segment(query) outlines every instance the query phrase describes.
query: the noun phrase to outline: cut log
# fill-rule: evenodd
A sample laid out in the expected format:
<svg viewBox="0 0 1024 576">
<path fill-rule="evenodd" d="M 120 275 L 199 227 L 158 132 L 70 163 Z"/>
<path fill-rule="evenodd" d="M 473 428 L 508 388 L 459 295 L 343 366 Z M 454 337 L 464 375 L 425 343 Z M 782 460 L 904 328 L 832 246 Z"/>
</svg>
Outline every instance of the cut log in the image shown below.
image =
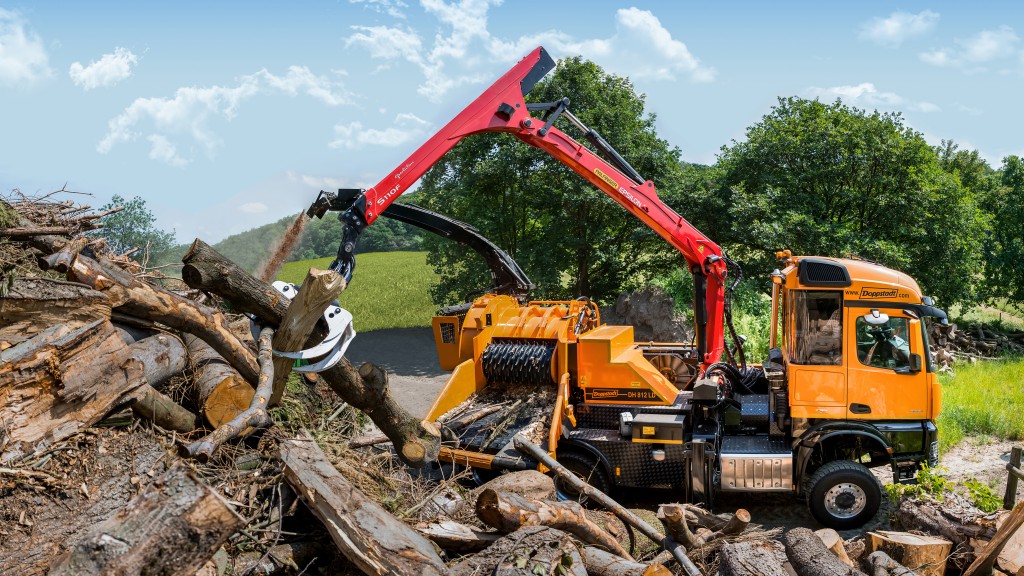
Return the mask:
<svg viewBox="0 0 1024 576">
<path fill-rule="evenodd" d="M 450 576 L 477 576 L 485 574 L 491 575 L 512 576 L 556 575 L 563 576 L 586 576 L 587 572 L 581 552 L 571 535 L 552 528 L 540 526 L 530 526 L 503 537 L 488 548 L 449 567 L 446 573 Z"/>
<path fill-rule="evenodd" d="M 687 503 L 682 504 L 686 517 L 686 521 L 691 524 L 709 529 L 713 531 L 717 531 L 722 529 L 727 524 L 729 520 L 711 513 L 696 505 Z"/>
<path fill-rule="evenodd" d="M 868 533 L 868 552 L 882 551 L 894 561 L 924 576 L 941 576 L 945 573 L 946 562 L 953 544 L 947 539 L 932 536 L 912 534 L 904 532 L 878 531 Z"/>
<path fill-rule="evenodd" d="M 411 574 L 440 575 L 446 573 L 443 563 L 428 540 L 368 498 L 342 476 L 327 459 L 308 433 L 303 430 L 298 438 L 287 440 L 281 443 L 280 452 L 285 478 L 326 527 L 336 545 L 345 556 L 367 574 L 375 575 L 394 574 L 398 575 Z"/>
<path fill-rule="evenodd" d="M 35 451 L 55 441 L 69 436 L 97 422 L 113 408 L 134 398 L 140 387 L 163 379 L 178 368 L 174 359 L 183 357 L 179 340 L 166 336 L 147 338 L 127 347 L 110 321 L 98 320 L 76 329 L 55 326 L 18 345 L 0 352 L 0 421 L 5 423 L 4 431 L 0 432 L 0 446 L 5 446 L 0 461 L 6 461 Z"/>
<path fill-rule="evenodd" d="M 243 524 L 243 520 L 223 498 L 193 476 L 183 464 L 177 464 L 152 483 L 123 509 L 99 525 L 70 551 L 56 560 L 50 572 L 51 576 L 109 574 L 139 574 L 192 576 L 212 557 L 229 536 Z"/>
<path fill-rule="evenodd" d="M 363 411 L 393 443 L 400 458 L 410 466 L 421 467 L 436 460 L 440 445 L 440 433 L 433 424 L 422 422 L 414 418 L 395 401 L 388 390 L 386 375 L 371 365 L 365 365 L 357 372 L 346 358 L 319 376 L 348 404 Z M 279 326 L 287 310 L 287 302 L 273 287 L 258 280 L 219 254 L 200 240 L 196 240 L 184 257 L 183 278 L 190 287 L 214 293 L 228 299 L 236 310 L 255 314 L 264 324 L 273 327 Z M 318 330 L 312 333 L 307 345 L 314 344 L 325 335 Z"/>
<path fill-rule="evenodd" d="M 883 551 L 876 551 L 867 556 L 866 561 L 871 571 L 871 576 L 917 576 L 918 573 L 911 570 L 905 566 L 894 560 Z"/>
<path fill-rule="evenodd" d="M 1013 536 L 1024 523 L 1024 502 L 1018 503 L 999 529 L 996 534 L 974 561 L 970 565 L 963 576 L 969 576 L 986 575 L 991 571 L 1000 553 Z"/>
<path fill-rule="evenodd" d="M 224 316 L 220 311 L 204 306 L 162 289 L 145 283 L 105 261 L 99 262 L 80 254 L 74 261 L 68 272 L 69 279 L 85 284 L 105 294 L 110 298 L 112 306 L 128 314 L 141 318 L 160 322 L 172 328 L 199 336 L 232 365 L 247 381 L 254 382 L 258 379 L 259 367 L 254 354 L 232 333 Z"/>
<path fill-rule="evenodd" d="M 184 339 L 195 369 L 194 378 L 198 407 L 211 427 L 215 428 L 232 419 L 250 405 L 254 392 L 253 386 L 248 382 L 214 350 L 200 338 L 190 334 L 185 334 Z"/>
<path fill-rule="evenodd" d="M 659 506 L 657 516 L 665 528 L 667 533 L 672 539 L 681 544 L 688 550 L 692 550 L 704 544 L 688 527 L 683 509 L 680 504 L 665 504 Z"/>
<path fill-rule="evenodd" d="M 825 547 L 835 554 L 841 560 L 849 566 L 856 567 L 856 563 L 851 560 L 847 554 L 844 541 L 836 531 L 830 528 L 826 528 L 815 531 L 816 536 L 821 540 Z"/>
<path fill-rule="evenodd" d="M 832 553 L 812 531 L 806 528 L 794 528 L 785 533 L 784 538 L 787 557 L 798 576 L 866 576 L 863 572 L 847 565 Z"/>
<path fill-rule="evenodd" d="M 720 562 L 719 575 L 724 576 L 790 576 L 784 566 L 787 560 L 785 551 L 781 543 L 773 540 L 754 540 L 724 544 L 719 551 Z"/>
<path fill-rule="evenodd" d="M 513 439 L 516 450 L 538 461 L 557 475 L 579 493 L 586 496 L 607 509 L 629 525 L 636 529 L 672 554 L 688 576 L 701 576 L 701 572 L 687 555 L 684 547 L 643 520 L 604 493 L 590 485 L 559 463 L 546 452 L 518 433 Z"/>
<path fill-rule="evenodd" d="M 896 525 L 906 531 L 916 531 L 941 537 L 952 542 L 952 551 L 948 561 L 963 571 L 974 559 L 976 555 L 972 542 L 993 540 L 996 532 L 995 521 L 976 516 L 965 516 L 944 508 L 940 504 L 916 500 L 904 499 L 896 512 Z"/>
<path fill-rule="evenodd" d="M 449 521 L 444 521 L 416 529 L 444 550 L 461 554 L 473 553 L 484 549 L 501 538 L 502 534 L 495 532 L 485 532 L 460 523 Z"/>
<path fill-rule="evenodd" d="M 326 270 L 310 269 L 302 283 L 300 290 L 290 302 L 287 312 L 278 325 L 273 340 L 273 349 L 284 352 L 294 352 L 302 350 L 311 332 L 323 315 L 325 310 L 345 288 L 345 281 L 337 272 Z M 287 379 L 295 360 L 284 357 L 274 358 L 274 376 L 272 393 L 269 399 L 269 406 L 277 405 L 283 395 Z"/>
<path fill-rule="evenodd" d="M 671 576 L 671 572 L 660 563 L 645 564 L 627 560 L 599 548 L 587 547 L 583 551 L 583 558 L 588 576 Z"/>
<path fill-rule="evenodd" d="M 486 524 L 504 533 L 511 533 L 523 527 L 540 525 L 547 526 L 572 534 L 585 543 L 601 547 L 623 558 L 633 560 L 628 552 L 609 534 L 585 516 L 583 508 L 578 502 L 569 501 L 559 502 L 548 502 L 526 498 L 512 493 L 500 493 L 492 489 L 486 489 L 480 493 L 476 503 L 476 515 Z"/>
<path fill-rule="evenodd" d="M 81 284 L 45 278 L 16 278 L 6 297 L 0 299 L 0 340 L 12 345 L 24 341 L 50 326 L 61 324 L 73 329 L 98 320 L 111 319 L 111 304 L 106 296 Z"/>
</svg>

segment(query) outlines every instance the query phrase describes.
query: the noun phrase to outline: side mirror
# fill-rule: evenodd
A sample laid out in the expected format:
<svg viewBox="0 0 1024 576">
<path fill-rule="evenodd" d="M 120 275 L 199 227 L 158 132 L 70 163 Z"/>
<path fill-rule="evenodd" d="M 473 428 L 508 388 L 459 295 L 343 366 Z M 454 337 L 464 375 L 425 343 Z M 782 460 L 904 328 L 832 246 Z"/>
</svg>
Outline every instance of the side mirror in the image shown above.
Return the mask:
<svg viewBox="0 0 1024 576">
<path fill-rule="evenodd" d="M 871 326 L 881 326 L 889 322 L 889 317 L 886 313 L 881 313 L 877 310 L 871 310 L 871 312 L 863 316 L 864 321 Z"/>
<path fill-rule="evenodd" d="M 914 353 L 909 354 L 909 365 L 896 369 L 894 373 L 901 374 L 915 374 L 920 372 L 922 368 L 922 359 L 920 354 Z"/>
</svg>

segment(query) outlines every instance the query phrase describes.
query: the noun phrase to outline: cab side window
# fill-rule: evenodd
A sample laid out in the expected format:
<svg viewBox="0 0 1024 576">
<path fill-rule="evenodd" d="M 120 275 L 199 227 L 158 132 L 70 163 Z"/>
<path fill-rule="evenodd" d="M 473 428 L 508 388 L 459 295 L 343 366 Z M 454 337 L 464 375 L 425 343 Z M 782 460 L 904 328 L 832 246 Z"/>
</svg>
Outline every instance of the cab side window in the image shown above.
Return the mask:
<svg viewBox="0 0 1024 576">
<path fill-rule="evenodd" d="M 790 361 L 796 364 L 809 365 L 842 365 L 842 293 L 837 291 L 794 291 L 792 304 L 794 315 L 794 340 Z"/>
<path fill-rule="evenodd" d="M 909 331 L 909 322 L 907 318 L 890 317 L 887 322 L 877 325 L 871 325 L 862 317 L 858 317 L 856 321 L 857 347 L 858 360 L 864 365 L 895 370 L 910 367 Z"/>
</svg>

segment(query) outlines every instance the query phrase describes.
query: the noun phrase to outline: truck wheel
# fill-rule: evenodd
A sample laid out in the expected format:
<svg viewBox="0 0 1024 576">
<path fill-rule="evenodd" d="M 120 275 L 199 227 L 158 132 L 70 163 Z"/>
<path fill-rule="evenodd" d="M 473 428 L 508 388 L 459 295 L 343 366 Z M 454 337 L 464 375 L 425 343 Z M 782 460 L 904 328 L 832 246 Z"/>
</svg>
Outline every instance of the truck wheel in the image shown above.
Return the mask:
<svg viewBox="0 0 1024 576">
<path fill-rule="evenodd" d="M 809 480 L 808 503 L 810 511 L 816 520 L 827 527 L 839 530 L 860 527 L 876 514 L 881 502 L 881 487 L 878 481 L 864 465 L 850 461 L 842 460 L 827 463 L 817 470 Z"/>
<path fill-rule="evenodd" d="M 611 488 L 607 474 L 598 459 L 591 455 L 576 451 L 557 454 L 557 461 L 574 474 L 601 492 L 608 494 Z M 556 474 L 555 481 L 556 495 L 560 501 L 575 501 L 583 504 L 587 504 L 587 496 L 579 492 Z"/>
</svg>

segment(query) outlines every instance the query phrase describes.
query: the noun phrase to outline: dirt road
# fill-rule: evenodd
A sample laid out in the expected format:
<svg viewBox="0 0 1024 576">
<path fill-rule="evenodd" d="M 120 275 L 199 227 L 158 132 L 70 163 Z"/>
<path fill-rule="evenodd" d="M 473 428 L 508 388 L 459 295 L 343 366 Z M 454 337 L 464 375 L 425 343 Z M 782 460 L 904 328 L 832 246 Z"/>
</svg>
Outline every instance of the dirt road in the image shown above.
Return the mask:
<svg viewBox="0 0 1024 576">
<path fill-rule="evenodd" d="M 370 362 L 387 370 L 392 393 L 398 402 L 414 416 L 423 417 L 447 380 L 449 373 L 440 370 L 431 328 L 407 328 L 372 331 L 358 334 L 346 353 L 346 357 L 357 367 L 364 362 Z"/>
</svg>

